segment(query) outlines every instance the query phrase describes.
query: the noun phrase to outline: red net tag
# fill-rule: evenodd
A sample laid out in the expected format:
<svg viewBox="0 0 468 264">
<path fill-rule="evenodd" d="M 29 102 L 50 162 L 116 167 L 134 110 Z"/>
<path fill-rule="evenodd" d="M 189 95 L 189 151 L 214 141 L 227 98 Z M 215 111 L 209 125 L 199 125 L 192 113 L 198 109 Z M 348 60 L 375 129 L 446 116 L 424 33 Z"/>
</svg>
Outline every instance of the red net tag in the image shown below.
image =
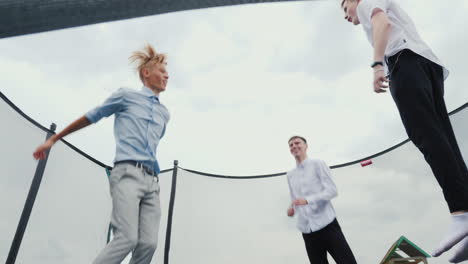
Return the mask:
<svg viewBox="0 0 468 264">
<path fill-rule="evenodd" d="M 372 160 L 368 159 L 370 160 L 361 161 L 360 163 L 362 167 L 364 167 L 372 164 L 373 163 Z"/>
</svg>

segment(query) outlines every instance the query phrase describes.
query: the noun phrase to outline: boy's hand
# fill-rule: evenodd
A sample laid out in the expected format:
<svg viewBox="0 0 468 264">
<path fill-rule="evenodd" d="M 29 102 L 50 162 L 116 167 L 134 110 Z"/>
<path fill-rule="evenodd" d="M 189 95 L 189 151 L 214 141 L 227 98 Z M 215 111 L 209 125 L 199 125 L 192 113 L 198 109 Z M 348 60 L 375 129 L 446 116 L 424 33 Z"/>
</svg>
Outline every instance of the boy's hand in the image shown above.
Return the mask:
<svg viewBox="0 0 468 264">
<path fill-rule="evenodd" d="M 306 205 L 308 204 L 307 200 L 303 198 L 298 198 L 300 199 L 297 199 L 293 201 L 293 205 L 297 206 L 300 205 Z"/>
<path fill-rule="evenodd" d="M 388 84 L 386 84 L 390 81 L 386 78 L 384 70 L 382 66 L 378 66 L 374 67 L 374 79 L 373 83 L 374 91 L 377 93 L 382 93 L 387 91 L 384 89 L 388 88 Z"/>
<path fill-rule="evenodd" d="M 52 138 L 49 138 L 48 140 L 36 148 L 36 149 L 33 154 L 33 157 L 37 160 L 41 160 L 45 159 L 46 155 L 46 153 L 45 152 L 50 149 L 55 142 L 54 142 Z"/>
</svg>

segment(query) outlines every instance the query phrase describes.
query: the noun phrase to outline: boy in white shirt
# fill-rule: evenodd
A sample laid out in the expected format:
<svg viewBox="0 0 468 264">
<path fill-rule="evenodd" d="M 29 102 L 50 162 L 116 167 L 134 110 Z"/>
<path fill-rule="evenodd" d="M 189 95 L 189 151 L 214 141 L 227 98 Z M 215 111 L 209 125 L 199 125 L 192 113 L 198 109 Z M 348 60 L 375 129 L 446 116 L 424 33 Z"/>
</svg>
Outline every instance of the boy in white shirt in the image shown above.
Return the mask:
<svg viewBox="0 0 468 264">
<path fill-rule="evenodd" d="M 394 0 L 342 0 L 341 5 L 345 13 L 345 19 L 355 25 L 361 24 L 374 50 L 374 61 L 371 65 L 374 77 L 373 88 L 376 93 L 386 92 L 389 83 L 391 94 L 395 102 L 408 135 L 414 144 L 420 149 L 441 187 L 449 208 L 452 220 L 448 233 L 434 252 L 432 256 L 438 256 L 455 245 L 459 244 L 454 255 L 449 261 L 457 263 L 468 259 L 468 171 L 459 148 L 452 128 L 443 97 L 444 91 L 444 81 L 448 75 L 448 71 L 442 64 L 429 47 L 420 37 L 411 19 Z"/>
<path fill-rule="evenodd" d="M 307 156 L 307 143 L 305 138 L 298 136 L 292 136 L 288 142 L 291 154 L 295 157 L 297 167 L 287 173 L 287 178 L 292 202 L 291 206 L 287 211 L 288 216 L 297 215 L 297 227 L 302 233 L 306 248 L 307 253 L 311 264 L 328 264 L 327 255 L 327 251 L 331 255 L 337 264 L 356 264 L 356 261 L 337 220 L 335 211 L 330 200 L 337 196 L 337 189 L 331 177 L 331 173 L 329 168 L 324 161 L 317 159 L 309 159 Z"/>
</svg>

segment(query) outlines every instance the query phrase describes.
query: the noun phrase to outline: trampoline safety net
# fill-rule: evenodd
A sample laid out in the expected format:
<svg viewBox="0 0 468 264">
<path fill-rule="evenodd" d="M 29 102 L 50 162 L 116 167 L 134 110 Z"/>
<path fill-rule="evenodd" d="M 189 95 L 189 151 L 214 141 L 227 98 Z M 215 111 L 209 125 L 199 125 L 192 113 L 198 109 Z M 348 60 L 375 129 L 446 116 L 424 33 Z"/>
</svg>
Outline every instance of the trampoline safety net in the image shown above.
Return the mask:
<svg viewBox="0 0 468 264">
<path fill-rule="evenodd" d="M 286 210 L 290 203 L 285 173 L 250 177 L 213 175 L 176 167 L 176 171 L 168 170 L 160 174 L 162 219 L 159 234 L 159 245 L 152 263 L 190 264 L 225 263 L 266 263 L 270 264 L 307 263 L 307 258 L 301 235 L 295 226 L 295 219 L 286 217 Z M 396 238 L 405 235 L 424 249 L 430 249 L 438 243 L 441 234 L 429 231 L 434 226 L 445 226 L 448 221 L 448 210 L 438 185 L 423 157 L 411 142 L 406 142 L 395 148 L 342 166 L 332 166 L 332 174 L 338 188 L 339 196 L 333 200 L 338 219 L 359 263 L 378 263 Z M 16 260 L 21 264 L 91 263 L 93 259 L 106 244 L 111 211 L 111 202 L 105 165 L 95 160 L 64 140 L 55 145 L 50 154 L 42 181 Z M 3 173 L 0 179 L 0 234 L 0 262 L 5 262 L 11 245 L 37 164 L 32 157 L 32 150 L 45 139 L 47 130 L 25 115 L 1 93 L 0 108 L 0 118 L 6 124 L 0 131 L 0 139 L 3 153 L 9 153 L 0 161 Z M 468 113 L 464 105 L 451 114 L 452 123 L 464 156 L 468 157 Z M 372 164 L 364 167 L 359 162 L 372 157 Z M 170 218 L 171 195 L 173 214 Z"/>
</svg>

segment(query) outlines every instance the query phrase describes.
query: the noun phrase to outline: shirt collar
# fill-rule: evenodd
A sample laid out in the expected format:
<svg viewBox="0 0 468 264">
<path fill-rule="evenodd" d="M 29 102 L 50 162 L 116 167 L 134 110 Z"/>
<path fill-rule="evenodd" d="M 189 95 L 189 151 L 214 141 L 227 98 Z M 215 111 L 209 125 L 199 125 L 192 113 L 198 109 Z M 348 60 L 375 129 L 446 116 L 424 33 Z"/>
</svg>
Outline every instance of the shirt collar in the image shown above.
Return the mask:
<svg viewBox="0 0 468 264">
<path fill-rule="evenodd" d="M 307 156 L 301 163 L 296 164 L 296 167 L 299 168 L 304 168 L 309 159 Z"/>
<path fill-rule="evenodd" d="M 155 95 L 153 91 L 147 87 L 145 86 L 143 86 L 141 90 L 142 93 L 146 96 L 150 98 L 154 98 L 155 99 L 159 102 L 159 97 Z"/>
</svg>

